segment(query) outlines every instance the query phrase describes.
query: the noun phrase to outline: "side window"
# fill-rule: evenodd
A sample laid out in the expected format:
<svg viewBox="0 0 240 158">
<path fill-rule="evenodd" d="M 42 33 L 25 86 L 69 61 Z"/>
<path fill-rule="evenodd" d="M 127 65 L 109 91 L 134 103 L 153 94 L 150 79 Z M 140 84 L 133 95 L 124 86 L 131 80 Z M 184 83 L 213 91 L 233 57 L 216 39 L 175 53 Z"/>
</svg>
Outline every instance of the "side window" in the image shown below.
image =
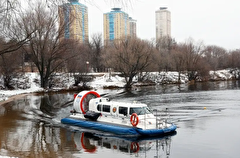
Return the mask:
<svg viewBox="0 0 240 158">
<path fill-rule="evenodd" d="M 133 112 L 134 114 L 134 109 L 132 108 L 130 108 L 130 113 L 128 114 L 132 115 Z"/>
<path fill-rule="evenodd" d="M 110 106 L 108 105 L 103 105 L 103 112 L 109 112 L 110 114 Z"/>
<path fill-rule="evenodd" d="M 102 107 L 102 105 L 100 104 L 98 104 L 97 109 L 99 111 L 101 111 Z"/>
<path fill-rule="evenodd" d="M 128 108 L 126 107 L 119 107 L 119 114 L 123 114 L 125 117 L 127 114 L 127 112 Z"/>
</svg>

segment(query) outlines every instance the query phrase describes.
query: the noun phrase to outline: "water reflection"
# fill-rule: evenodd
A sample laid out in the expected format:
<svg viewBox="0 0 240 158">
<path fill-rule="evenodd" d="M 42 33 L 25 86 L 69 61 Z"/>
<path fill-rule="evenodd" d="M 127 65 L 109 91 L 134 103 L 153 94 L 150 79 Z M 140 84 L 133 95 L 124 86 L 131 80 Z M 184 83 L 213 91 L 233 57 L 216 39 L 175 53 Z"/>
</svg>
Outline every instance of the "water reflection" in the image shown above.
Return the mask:
<svg viewBox="0 0 240 158">
<path fill-rule="evenodd" d="M 1 142 L 0 144 L 1 148 L 0 155 L 5 155 L 17 157 L 58 157 L 58 154 L 65 155 L 65 151 L 64 153 L 62 146 L 62 141 L 63 143 L 65 139 L 61 136 L 62 132 L 58 128 L 54 128 L 45 126 L 42 122 L 36 121 L 38 122 L 26 121 L 28 120 L 24 120 L 20 121 L 14 123 L 16 124 L 9 124 L 8 128 L 7 129 L 5 125 L 5 128 L 1 129 L 0 134 L 0 138 Z"/>
<path fill-rule="evenodd" d="M 127 97 L 134 97 L 147 95 L 156 94 L 162 94 L 181 93 L 185 93 L 202 91 L 206 91 L 221 90 L 240 89 L 240 80 L 235 80 L 237 81 L 228 81 L 208 82 L 197 82 L 194 84 L 188 84 L 190 83 L 182 84 L 169 84 L 152 86 L 140 87 L 135 87 L 130 91 L 126 91 L 116 90 L 116 92 L 111 90 L 110 91 L 106 90 L 105 97 L 109 96 L 110 98 L 114 98 L 114 99 L 118 98 Z"/>
<path fill-rule="evenodd" d="M 125 153 L 129 155 L 135 155 L 135 157 L 140 157 L 145 154 L 150 154 L 155 156 L 158 157 L 166 158 L 170 156 L 171 141 L 171 137 L 175 135 L 177 133 L 176 132 L 171 134 L 171 135 L 160 137 L 138 138 L 122 138 L 115 136 L 101 136 L 93 133 L 85 132 L 78 132 L 74 133 L 74 140 L 76 149 L 80 152 L 93 153 L 97 153 L 98 149 L 103 150 L 113 150 L 119 152 Z"/>
<path fill-rule="evenodd" d="M 55 119 L 58 111 L 67 103 L 71 100 L 72 95 L 64 93 L 66 94 L 57 94 L 50 96 L 46 95 L 40 96 L 28 95 L 20 99 L 9 102 L 1 106 L 0 107 L 0 156 L 4 156 L 4 155 L 16 157 L 58 157 L 59 154 L 63 156 L 69 157 L 68 152 L 64 152 L 64 148 L 61 147 L 65 139 L 63 135 L 62 130 L 58 128 L 54 128 L 55 125 L 59 125 L 60 121 Z"/>
<path fill-rule="evenodd" d="M 240 81 L 221 81 L 217 82 L 207 82 L 199 83 L 188 85 L 188 91 L 203 91 L 214 90 L 218 90 L 235 89 L 239 89 L 240 87 Z"/>
</svg>

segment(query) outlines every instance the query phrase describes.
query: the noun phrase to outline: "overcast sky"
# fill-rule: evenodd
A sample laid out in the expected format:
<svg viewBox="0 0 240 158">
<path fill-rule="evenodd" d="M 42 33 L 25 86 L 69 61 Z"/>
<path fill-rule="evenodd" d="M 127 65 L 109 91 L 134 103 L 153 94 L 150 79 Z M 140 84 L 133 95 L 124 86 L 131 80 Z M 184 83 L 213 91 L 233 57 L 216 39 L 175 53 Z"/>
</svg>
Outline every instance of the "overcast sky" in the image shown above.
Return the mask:
<svg viewBox="0 0 240 158">
<path fill-rule="evenodd" d="M 150 39 L 155 38 L 155 11 L 162 7 L 168 7 L 168 9 L 171 13 L 172 37 L 176 39 L 177 42 L 183 42 L 190 37 L 197 41 L 203 41 L 205 45 L 215 45 L 220 46 L 229 50 L 238 49 L 240 48 L 240 1 L 236 0 L 134 0 L 131 6 L 124 7 L 124 11 L 128 13 L 133 19 L 137 20 L 137 34 L 139 38 L 146 39 Z M 110 12 L 112 7 L 122 7 L 118 4 L 113 4 L 109 2 L 111 0 L 91 0 L 92 4 L 86 3 L 86 0 L 79 0 L 80 3 L 83 3 L 88 6 L 89 18 L 89 30 L 90 36 L 94 33 L 103 33 L 103 13 Z"/>
</svg>

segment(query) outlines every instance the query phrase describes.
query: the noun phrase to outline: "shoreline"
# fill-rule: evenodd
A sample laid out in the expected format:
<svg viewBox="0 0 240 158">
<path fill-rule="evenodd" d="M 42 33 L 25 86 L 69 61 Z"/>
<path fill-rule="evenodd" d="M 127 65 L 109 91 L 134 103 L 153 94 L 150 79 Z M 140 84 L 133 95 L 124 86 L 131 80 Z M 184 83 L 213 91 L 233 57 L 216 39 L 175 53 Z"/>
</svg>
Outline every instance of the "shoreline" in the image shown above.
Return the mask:
<svg viewBox="0 0 240 158">
<path fill-rule="evenodd" d="M 0 101 L 0 106 L 1 106 L 12 101 L 16 100 L 25 96 L 29 94 L 30 93 L 21 93 L 23 94 L 18 94 L 10 96 L 8 99 Z"/>
<path fill-rule="evenodd" d="M 29 94 L 34 94 L 51 93 L 63 92 L 78 91 L 94 89 L 93 87 L 89 88 L 85 88 L 73 87 L 75 88 L 65 89 L 55 89 L 41 90 L 43 89 L 26 90 L 24 93 L 24 89 L 22 92 L 13 94 L 15 92 L 11 91 L 10 92 L 14 95 L 10 95 L 10 93 L 1 93 L 1 91 L 0 90 L 0 95 L 4 96 L 0 102 L 0 106 L 25 96 Z M 113 86 L 115 87 L 107 86 L 101 88 L 106 89 L 112 89 L 121 88 L 121 89 L 124 87 L 119 87 Z M 240 81 L 238 80 L 217 80 L 213 81 L 206 81 L 209 82 L 230 81 Z M 152 86 L 151 84 L 145 84 L 141 85 L 135 85 L 135 87 L 139 87 Z M 171 85 L 175 85 L 177 84 L 173 84 Z M 192 82 L 187 83 L 189 84 Z M 193 84 L 195 84 L 194 82 Z M 169 85 L 168 83 L 167 85 Z"/>
<path fill-rule="evenodd" d="M 10 96 L 6 95 L 6 98 L 8 98 L 0 101 L 0 106 L 1 106 L 10 102 L 21 98 L 27 95 L 32 94 L 30 95 L 35 94 L 40 94 L 47 93 L 49 94 L 59 92 L 59 93 L 64 92 L 68 92 L 82 90 L 87 90 L 85 89 L 62 89 L 58 90 L 60 89 L 54 90 L 55 89 L 51 90 L 44 90 L 38 91 L 40 90 L 29 92 L 25 92 L 17 94 L 11 95 Z"/>
</svg>

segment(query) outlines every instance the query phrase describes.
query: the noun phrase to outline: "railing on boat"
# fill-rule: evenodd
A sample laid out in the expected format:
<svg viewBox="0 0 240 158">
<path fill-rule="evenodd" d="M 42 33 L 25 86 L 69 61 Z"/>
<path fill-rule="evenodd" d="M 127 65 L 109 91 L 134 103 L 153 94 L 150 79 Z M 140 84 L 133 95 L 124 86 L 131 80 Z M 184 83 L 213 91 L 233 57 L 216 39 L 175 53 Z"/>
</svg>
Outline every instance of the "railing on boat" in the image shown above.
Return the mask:
<svg viewBox="0 0 240 158">
<path fill-rule="evenodd" d="M 156 113 L 154 114 L 156 117 L 156 128 L 159 129 L 160 128 L 160 124 L 161 125 L 164 123 L 169 123 L 170 115 L 168 112 L 168 108 L 167 107 L 165 111 L 164 111 L 160 111 L 156 109 L 152 109 L 154 110 L 152 111 Z M 164 113 L 165 112 L 165 115 Z"/>
</svg>

